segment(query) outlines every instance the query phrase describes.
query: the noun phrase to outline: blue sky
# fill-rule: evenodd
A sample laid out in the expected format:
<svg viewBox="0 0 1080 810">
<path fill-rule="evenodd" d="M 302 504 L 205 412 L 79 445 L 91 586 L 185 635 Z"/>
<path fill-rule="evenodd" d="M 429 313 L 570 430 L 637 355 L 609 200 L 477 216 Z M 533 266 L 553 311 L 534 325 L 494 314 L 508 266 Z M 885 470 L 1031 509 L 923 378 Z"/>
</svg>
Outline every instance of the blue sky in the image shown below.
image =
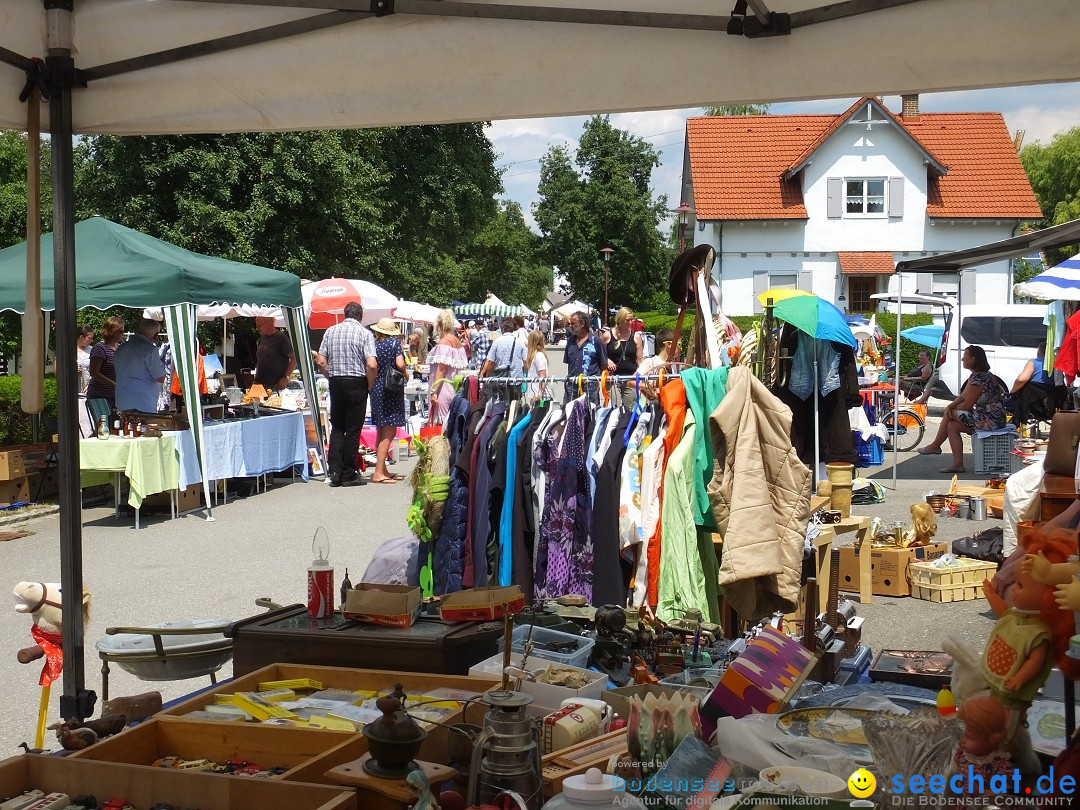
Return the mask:
<svg viewBox="0 0 1080 810">
<path fill-rule="evenodd" d="M 992 111 L 1002 112 L 1010 132 L 1025 129 L 1024 144 L 1051 142 L 1054 134 L 1080 125 L 1080 82 L 928 94 L 920 95 L 920 109 L 925 112 Z M 527 220 L 532 226 L 531 207 L 536 202 L 540 159 L 552 144 L 574 148 L 586 116 L 556 118 L 519 119 L 494 122 L 487 131 L 498 155 L 497 166 L 503 170 L 504 196 L 521 204 Z M 701 114 L 701 108 L 612 114 L 612 124 L 647 140 L 660 153 L 662 164 L 653 176 L 654 193 L 667 195 L 669 209 L 678 206 L 686 118 Z M 830 99 L 810 102 L 775 103 L 769 108 L 772 113 L 840 113 L 855 99 Z M 899 96 L 885 96 L 888 109 L 899 111 Z"/>
</svg>

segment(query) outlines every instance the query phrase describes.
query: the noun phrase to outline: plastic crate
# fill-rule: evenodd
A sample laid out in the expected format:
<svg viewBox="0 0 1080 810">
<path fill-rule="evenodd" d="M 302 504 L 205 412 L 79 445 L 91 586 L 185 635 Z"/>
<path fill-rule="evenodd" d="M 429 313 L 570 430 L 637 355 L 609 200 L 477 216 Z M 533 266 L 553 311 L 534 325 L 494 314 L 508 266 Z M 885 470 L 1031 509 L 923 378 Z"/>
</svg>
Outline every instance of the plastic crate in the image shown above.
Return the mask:
<svg viewBox="0 0 1080 810">
<path fill-rule="evenodd" d="M 880 465 L 884 463 L 884 443 L 879 437 L 873 436 L 869 439 L 864 441 L 856 434 L 855 439 L 855 443 L 859 466 Z"/>
<path fill-rule="evenodd" d="M 1012 432 L 1004 432 L 991 434 L 981 438 L 977 436 L 972 436 L 972 443 L 974 458 L 974 473 L 979 474 L 984 474 L 992 472 L 1011 472 L 1011 454 L 1016 434 Z"/>
<path fill-rule="evenodd" d="M 511 646 L 513 652 L 524 653 L 526 642 L 530 637 L 530 629 L 532 648 L 529 655 L 562 664 L 585 669 L 596 640 L 533 625 L 517 625 L 513 631 Z M 577 643 L 575 647 L 564 652 L 544 648 L 546 644 L 568 645 Z M 504 638 L 500 636 L 498 644 L 500 652 L 504 646 Z"/>
</svg>

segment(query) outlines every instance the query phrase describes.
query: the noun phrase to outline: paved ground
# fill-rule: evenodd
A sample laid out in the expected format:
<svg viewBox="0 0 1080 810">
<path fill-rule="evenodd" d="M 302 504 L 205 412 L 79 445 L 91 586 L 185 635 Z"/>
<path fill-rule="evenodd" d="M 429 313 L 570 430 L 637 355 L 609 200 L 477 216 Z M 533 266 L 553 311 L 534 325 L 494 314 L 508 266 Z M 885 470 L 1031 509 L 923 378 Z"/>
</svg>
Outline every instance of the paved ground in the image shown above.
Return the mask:
<svg viewBox="0 0 1080 810">
<path fill-rule="evenodd" d="M 137 533 L 130 518 L 116 519 L 107 506 L 84 510 L 84 580 L 93 593 L 93 612 L 87 631 L 87 684 L 100 691 L 99 661 L 92 647 L 107 627 L 202 617 L 242 618 L 258 612 L 253 600 L 266 596 L 283 603 L 303 602 L 313 533 L 320 524 L 328 530 L 338 584 L 347 566 L 355 583 L 377 545 L 407 532 L 404 520 L 410 492 L 406 484 L 330 489 L 323 483 L 281 480 L 269 492 L 235 500 L 214 510 L 215 522 L 207 522 L 194 514 L 171 521 L 162 516 L 148 516 Z M 902 598 L 876 597 L 873 604 L 859 607 L 859 614 L 867 617 L 866 640 L 874 647 L 937 649 L 943 628 L 982 644 L 991 626 L 983 601 L 943 605 Z M 9 755 L 19 741 L 32 741 L 38 696 L 38 664 L 18 665 L 14 652 L 31 644 L 28 619 L 10 610 L 0 612 L 0 636 L 7 640 L 0 658 L 0 681 L 6 686 L 0 708 L 0 757 Z M 20 580 L 59 581 L 59 518 L 55 515 L 28 521 L 32 535 L 0 543 L 0 566 L 10 587 Z M 908 506 L 945 480 L 937 472 L 942 460 L 907 454 L 900 458 L 898 486 L 881 505 L 859 508 L 888 522 L 908 519 Z M 113 695 L 132 694 L 156 687 L 112 667 L 110 690 Z M 954 520 L 943 521 L 937 538 L 948 541 L 994 524 Z M 168 700 L 209 683 L 200 680 L 156 684 Z M 875 476 L 891 487 L 891 466 L 874 469 Z M 394 467 L 406 474 L 414 462 L 406 457 Z M 561 353 L 552 353 L 553 374 L 560 374 Z M 50 717 L 57 718 L 57 684 Z"/>
</svg>

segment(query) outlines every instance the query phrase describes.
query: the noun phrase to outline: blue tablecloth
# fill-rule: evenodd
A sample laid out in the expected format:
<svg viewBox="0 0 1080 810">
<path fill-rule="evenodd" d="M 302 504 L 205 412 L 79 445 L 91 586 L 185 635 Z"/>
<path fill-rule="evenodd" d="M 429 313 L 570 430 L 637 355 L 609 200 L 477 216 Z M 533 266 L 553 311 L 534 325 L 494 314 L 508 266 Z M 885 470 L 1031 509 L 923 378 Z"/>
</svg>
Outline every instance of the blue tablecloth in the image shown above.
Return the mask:
<svg viewBox="0 0 1080 810">
<path fill-rule="evenodd" d="M 304 481 L 308 479 L 308 464 L 307 443 L 303 413 L 297 412 L 271 415 L 240 421 L 220 423 L 209 423 L 204 425 L 208 473 L 210 481 L 239 477 L 251 477 L 283 470 L 299 464 Z M 193 483 L 201 482 L 202 478 L 190 430 L 166 433 L 175 436 L 180 460 L 180 485 L 182 489 Z"/>
</svg>

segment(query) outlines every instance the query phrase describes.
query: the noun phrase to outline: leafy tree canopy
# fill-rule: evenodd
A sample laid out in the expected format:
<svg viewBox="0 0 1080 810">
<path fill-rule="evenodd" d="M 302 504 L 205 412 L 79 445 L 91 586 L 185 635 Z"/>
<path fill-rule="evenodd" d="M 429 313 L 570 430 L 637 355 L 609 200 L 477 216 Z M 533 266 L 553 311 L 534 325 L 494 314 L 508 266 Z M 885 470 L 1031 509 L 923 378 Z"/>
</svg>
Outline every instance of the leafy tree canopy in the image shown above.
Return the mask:
<svg viewBox="0 0 1080 810">
<path fill-rule="evenodd" d="M 653 198 L 650 186 L 652 171 L 659 166 L 659 155 L 647 141 L 612 126 L 607 116 L 595 116 L 586 121 L 575 153 L 563 147 L 552 147 L 541 160 L 539 198 L 533 210 L 548 263 L 558 266 L 569 282 L 575 296 L 603 307 L 605 264 L 600 250 L 606 246 L 615 249 L 610 259 L 609 300 L 612 307 L 624 305 L 639 306 L 664 287 L 673 254 L 658 227 L 667 215 L 667 196 Z"/>
<path fill-rule="evenodd" d="M 133 137 L 102 136 L 87 140 L 78 148 L 76 175 L 78 217 L 98 214 L 196 251 L 285 270 L 309 279 L 337 276 L 369 279 L 404 297 L 441 303 L 459 296 L 460 275 L 453 267 L 495 212 L 495 196 L 501 188 L 493 150 L 480 123 L 386 129 L 203 136 Z"/>
<path fill-rule="evenodd" d="M 767 102 L 763 104 L 739 104 L 712 106 L 708 106 L 704 108 L 704 116 L 731 116 L 762 115 L 768 113 L 770 106 Z"/>
<path fill-rule="evenodd" d="M 1080 127 L 1075 127 L 1067 131 L 1056 134 L 1048 146 L 1037 142 L 1023 148 L 1020 153 L 1020 157 L 1044 216 L 1044 222 L 1049 226 L 1080 218 Z M 1050 258 L 1054 264 L 1076 251 L 1070 248 Z"/>
<path fill-rule="evenodd" d="M 0 249 L 26 240 L 27 198 L 27 136 L 20 132 L 0 131 Z M 42 158 L 40 169 L 41 207 L 42 229 L 48 231 L 51 227 L 51 166 L 48 158 L 49 146 L 47 141 L 41 145 Z"/>
</svg>

